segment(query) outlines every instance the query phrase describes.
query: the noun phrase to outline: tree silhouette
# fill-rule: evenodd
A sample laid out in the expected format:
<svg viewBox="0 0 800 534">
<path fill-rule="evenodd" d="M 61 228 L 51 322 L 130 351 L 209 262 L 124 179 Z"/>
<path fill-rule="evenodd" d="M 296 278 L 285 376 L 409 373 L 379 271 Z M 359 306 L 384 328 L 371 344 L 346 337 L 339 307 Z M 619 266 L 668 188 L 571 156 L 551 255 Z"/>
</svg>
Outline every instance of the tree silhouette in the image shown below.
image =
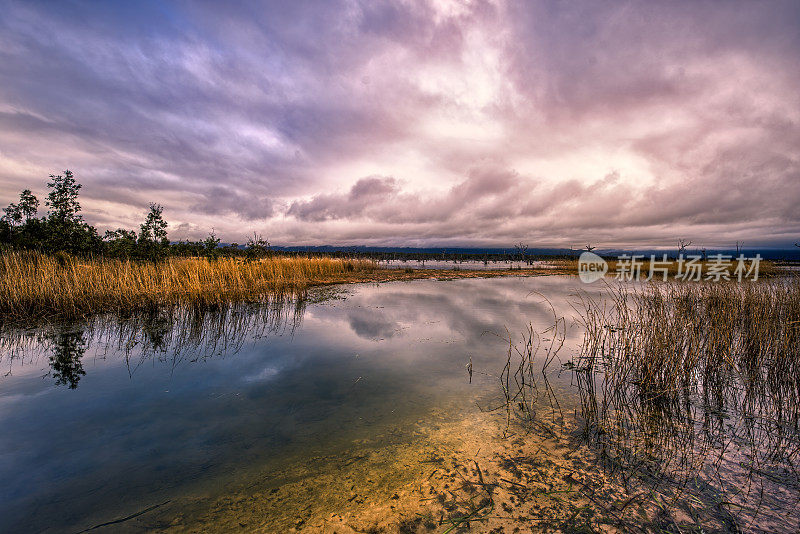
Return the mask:
<svg viewBox="0 0 800 534">
<path fill-rule="evenodd" d="M 5 208 L 3 210 L 5 214 L 3 217 L 3 221 L 10 225 L 12 228 L 22 222 L 22 214 L 18 204 L 11 203 Z"/>
<path fill-rule="evenodd" d="M 142 241 L 163 244 L 167 242 L 167 235 L 166 228 L 168 225 L 162 216 L 163 208 L 160 204 L 150 203 L 149 210 L 145 221 L 140 227 L 139 241 Z"/>
<path fill-rule="evenodd" d="M 77 183 L 72 172 L 66 169 L 63 175 L 50 175 L 51 181 L 47 184 L 50 189 L 46 203 L 49 208 L 47 218 L 42 222 L 46 225 L 44 229 L 45 241 L 42 248 L 51 252 L 64 251 L 76 254 L 90 254 L 100 252 L 102 248 L 102 242 L 97 233 L 96 229 L 83 221 L 80 214 L 81 208 L 78 197 L 82 185 Z"/>
<path fill-rule="evenodd" d="M 29 189 L 25 189 L 20 194 L 20 200 L 18 204 L 11 203 L 8 207 L 4 208 L 5 215 L 4 219 L 13 226 L 22 222 L 24 218 L 26 223 L 35 217 L 39 205 L 39 201 L 32 193 Z"/>
<path fill-rule="evenodd" d="M 40 203 L 36 196 L 32 194 L 31 190 L 25 189 L 20 194 L 20 200 L 18 206 L 21 215 L 27 223 L 36 216 L 38 209 Z"/>
<path fill-rule="evenodd" d="M 168 225 L 163 218 L 163 206 L 151 202 L 145 222 L 141 225 L 138 240 L 139 251 L 143 258 L 153 260 L 159 259 L 165 255 L 169 242 L 166 229 Z"/>
<path fill-rule="evenodd" d="M 216 235 L 214 227 L 212 228 L 209 234 L 202 242 L 204 248 L 204 252 L 206 256 L 214 258 L 219 255 L 218 245 L 219 247 L 220 239 Z"/>
<path fill-rule="evenodd" d="M 77 199 L 82 185 L 75 181 L 73 174 L 70 170 L 65 170 L 63 175 L 49 175 L 52 181 L 47 184 L 50 189 L 46 203 L 50 208 L 49 217 L 50 221 L 58 222 L 63 224 L 80 222 L 83 218 L 79 214 L 81 207 Z"/>
<path fill-rule="evenodd" d="M 109 230 L 105 232 L 104 240 L 106 244 L 105 249 L 106 254 L 113 257 L 130 258 L 137 254 L 137 238 L 136 231 L 119 228 L 116 230 Z"/>
<path fill-rule="evenodd" d="M 678 255 L 679 255 L 683 254 L 688 246 L 692 245 L 692 241 L 688 241 L 682 238 L 678 240 Z"/>
<path fill-rule="evenodd" d="M 258 234 L 254 231 L 252 237 L 249 237 L 246 245 L 245 252 L 248 258 L 253 259 L 269 255 L 270 250 L 270 244 L 268 240 L 264 239 L 262 235 Z"/>
</svg>

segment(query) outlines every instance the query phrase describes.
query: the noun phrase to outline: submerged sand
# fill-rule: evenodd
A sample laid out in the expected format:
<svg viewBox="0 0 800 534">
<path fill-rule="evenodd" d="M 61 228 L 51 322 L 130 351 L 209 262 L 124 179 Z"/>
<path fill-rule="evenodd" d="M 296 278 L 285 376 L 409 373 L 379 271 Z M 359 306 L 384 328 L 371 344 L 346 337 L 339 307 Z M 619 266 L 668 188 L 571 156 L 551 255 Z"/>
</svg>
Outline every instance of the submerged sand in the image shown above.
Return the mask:
<svg viewBox="0 0 800 534">
<path fill-rule="evenodd" d="M 575 439 L 576 424 L 545 417 L 531 425 L 508 424 L 505 411 L 483 412 L 465 409 L 454 418 L 452 410 L 436 410 L 428 418 L 394 428 L 370 438 L 355 440 L 345 452 L 287 463 L 283 468 L 261 472 L 257 469 L 219 491 L 209 490 L 174 500 L 115 526 L 117 531 L 149 529 L 159 532 L 239 532 L 402 533 L 437 532 L 573 532 L 676 531 L 698 524 L 711 531 L 732 529 L 735 519 L 721 507 L 710 504 L 709 488 L 679 488 L 664 483 L 654 486 L 645 471 L 622 476 L 608 468 L 609 462 L 598 450 Z M 781 529 L 780 519 L 765 517 L 759 521 L 759 530 Z"/>
</svg>

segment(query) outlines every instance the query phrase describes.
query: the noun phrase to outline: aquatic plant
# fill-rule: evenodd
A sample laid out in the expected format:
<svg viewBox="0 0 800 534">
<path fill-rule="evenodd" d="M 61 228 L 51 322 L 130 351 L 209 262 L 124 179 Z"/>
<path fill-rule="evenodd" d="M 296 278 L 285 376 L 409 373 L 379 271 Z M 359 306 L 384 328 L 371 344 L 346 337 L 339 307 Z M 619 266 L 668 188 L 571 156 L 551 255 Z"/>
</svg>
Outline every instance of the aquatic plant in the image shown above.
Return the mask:
<svg viewBox="0 0 800 534">
<path fill-rule="evenodd" d="M 648 520 L 664 521 L 677 527 L 716 524 L 719 528 L 748 530 L 755 525 L 782 524 L 784 507 L 800 501 L 800 474 L 796 467 L 800 449 L 800 278 L 785 278 L 746 283 L 693 283 L 609 284 L 600 298 L 581 291 L 575 308 L 585 335 L 579 353 L 561 367 L 571 372 L 581 399 L 574 412 L 576 426 L 572 431 L 580 442 L 592 445 L 603 471 L 616 477 L 630 499 L 612 511 L 620 525 L 626 522 L 624 510 L 649 508 Z M 556 317 L 555 324 L 539 333 L 532 325 L 520 344 L 509 343 L 508 361 L 501 377 L 509 423 L 517 420 L 554 434 L 566 430 L 565 417 L 557 406 L 548 420 L 541 404 L 542 392 L 548 392 L 547 371 L 554 372 L 551 346 L 559 323 Z"/>
</svg>

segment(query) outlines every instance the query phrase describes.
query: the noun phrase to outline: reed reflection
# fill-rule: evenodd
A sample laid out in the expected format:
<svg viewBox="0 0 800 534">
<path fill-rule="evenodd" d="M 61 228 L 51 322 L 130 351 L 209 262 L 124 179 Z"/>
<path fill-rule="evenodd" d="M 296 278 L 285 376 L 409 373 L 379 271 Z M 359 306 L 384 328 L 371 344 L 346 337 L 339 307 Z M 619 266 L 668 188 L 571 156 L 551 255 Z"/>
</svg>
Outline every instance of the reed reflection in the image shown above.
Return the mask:
<svg viewBox="0 0 800 534">
<path fill-rule="evenodd" d="M 53 378 L 55 385 L 75 390 L 86 373 L 82 363 L 87 351 L 99 358 L 120 354 L 124 357 L 129 374 L 133 375 L 138 367 L 153 359 L 170 364 L 173 369 L 184 361 L 195 362 L 202 359 L 232 355 L 239 351 L 245 343 L 275 334 L 293 332 L 301 323 L 306 304 L 306 294 L 281 294 L 272 295 L 258 303 L 237 303 L 196 306 L 168 306 L 130 315 L 95 315 L 83 321 L 49 325 L 27 330 L 16 328 L 0 332 L 0 352 L 6 355 L 12 368 L 15 361 L 31 361 L 46 354 L 50 369 L 47 376 Z"/>
</svg>

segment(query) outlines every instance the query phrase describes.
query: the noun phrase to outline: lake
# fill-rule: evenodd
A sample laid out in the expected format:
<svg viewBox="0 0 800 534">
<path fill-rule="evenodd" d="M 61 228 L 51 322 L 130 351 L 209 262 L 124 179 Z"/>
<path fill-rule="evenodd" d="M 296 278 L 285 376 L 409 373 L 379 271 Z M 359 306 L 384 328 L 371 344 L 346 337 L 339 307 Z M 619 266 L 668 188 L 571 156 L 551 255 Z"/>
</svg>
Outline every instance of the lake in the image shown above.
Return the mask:
<svg viewBox="0 0 800 534">
<path fill-rule="evenodd" d="M 510 270 L 514 269 L 518 270 L 529 269 L 555 269 L 560 268 L 558 264 L 552 261 L 542 260 L 528 260 L 524 261 L 516 260 L 489 261 L 469 260 L 382 260 L 377 262 L 380 267 L 390 269 L 404 269 L 408 268 L 417 269 L 465 270 L 475 271 L 488 270 Z"/>
<path fill-rule="evenodd" d="M 314 291 L 302 296 L 277 296 L 264 304 L 225 306 L 209 310 L 175 308 L 127 317 L 95 317 L 82 322 L 4 331 L 0 348 L 0 424 L 0 532 L 231 531 L 440 531 L 468 525 L 460 519 L 467 515 L 476 531 L 510 524 L 524 501 L 527 528 L 548 528 L 535 514 L 573 523 L 600 521 L 583 512 L 640 492 L 671 496 L 686 484 L 661 479 L 654 493 L 647 478 L 620 481 L 601 450 L 581 434 L 587 392 L 569 366 L 579 355 L 584 333 L 575 310 L 581 296 L 602 299 L 601 287 L 583 287 L 575 276 L 542 276 L 444 281 L 428 280 L 347 286 Z M 721 507 L 724 482 L 744 477 L 740 457 L 725 467 L 717 488 L 709 476 L 700 490 L 682 493 L 705 503 L 701 512 L 723 527 L 738 522 L 741 528 L 795 526 L 798 486 L 782 471 L 747 472 L 755 494 L 739 494 L 740 517 Z M 509 361 L 509 337 L 519 348 L 530 324 L 542 346 L 564 342 L 559 352 L 533 358 L 543 379 L 531 401 L 532 420 L 504 407 L 504 367 Z M 607 511 L 619 515 L 637 506 L 657 525 L 661 503 L 650 497 Z M 682 501 L 676 501 L 673 521 L 693 519 Z M 785 469 L 796 456 L 789 455 L 769 469 Z M 771 498 L 758 498 L 757 487 L 768 487 Z"/>
</svg>

